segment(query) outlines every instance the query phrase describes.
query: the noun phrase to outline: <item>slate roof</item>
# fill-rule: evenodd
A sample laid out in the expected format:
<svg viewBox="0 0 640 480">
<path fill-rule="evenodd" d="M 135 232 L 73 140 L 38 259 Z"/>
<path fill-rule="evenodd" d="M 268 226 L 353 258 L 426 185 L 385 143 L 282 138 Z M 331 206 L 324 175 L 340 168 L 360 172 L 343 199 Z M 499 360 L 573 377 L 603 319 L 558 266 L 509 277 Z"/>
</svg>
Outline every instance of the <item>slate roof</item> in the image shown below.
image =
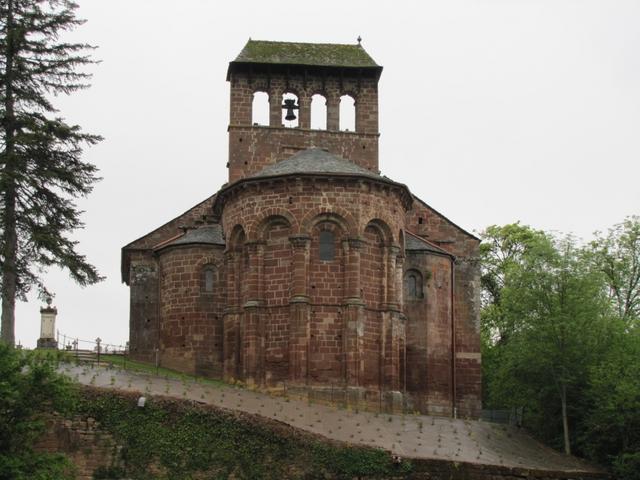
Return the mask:
<svg viewBox="0 0 640 480">
<path fill-rule="evenodd" d="M 245 63 L 316 66 L 355 68 L 367 68 L 371 67 L 380 68 L 360 44 L 327 44 L 263 41 L 250 39 L 233 63 Z"/>
<path fill-rule="evenodd" d="M 224 239 L 221 225 L 217 224 L 212 224 L 210 225 L 204 225 L 197 228 L 188 230 L 185 234 L 176 239 L 161 246 L 161 248 L 165 248 L 171 246 L 195 244 L 226 245 Z"/>
<path fill-rule="evenodd" d="M 321 148 L 309 148 L 293 155 L 289 158 L 269 166 L 257 173 L 253 178 L 267 177 L 290 174 L 301 173 L 356 175 L 390 181 L 354 163 L 332 154 Z"/>
<path fill-rule="evenodd" d="M 432 243 L 425 240 L 416 235 L 406 232 L 407 234 L 405 237 L 405 249 L 411 251 L 428 251 L 437 253 L 453 257 L 451 253 L 437 246 Z"/>
</svg>

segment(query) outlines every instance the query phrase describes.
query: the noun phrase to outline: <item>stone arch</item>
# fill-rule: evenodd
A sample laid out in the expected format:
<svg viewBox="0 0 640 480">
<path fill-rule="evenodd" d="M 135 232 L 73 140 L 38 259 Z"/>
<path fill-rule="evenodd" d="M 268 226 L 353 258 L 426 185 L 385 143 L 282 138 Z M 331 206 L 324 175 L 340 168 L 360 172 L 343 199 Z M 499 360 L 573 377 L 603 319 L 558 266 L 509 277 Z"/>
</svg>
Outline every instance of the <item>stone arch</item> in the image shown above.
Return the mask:
<svg viewBox="0 0 640 480">
<path fill-rule="evenodd" d="M 273 219 L 281 218 L 289 224 L 292 232 L 297 232 L 299 229 L 299 225 L 294 215 L 286 209 L 277 207 L 274 207 L 263 210 L 259 219 L 251 223 L 247 228 L 248 234 L 247 236 L 250 241 L 259 241 L 263 239 L 264 230 Z"/>
<path fill-rule="evenodd" d="M 388 241 L 389 229 L 384 227 L 384 223 L 380 221 L 370 221 L 364 229 L 361 236 L 363 240 L 360 269 L 361 286 L 363 299 L 368 306 L 372 308 L 377 308 L 385 302 L 385 289 L 387 278 L 387 272 L 388 262 L 386 248 Z"/>
<path fill-rule="evenodd" d="M 200 269 L 201 268 L 205 265 L 210 264 L 216 267 L 216 268 L 220 268 L 222 265 L 222 259 L 220 258 L 215 257 L 211 255 L 207 255 L 202 257 L 196 262 L 196 268 Z"/>
<path fill-rule="evenodd" d="M 300 233 L 309 235 L 315 225 L 324 221 L 333 222 L 340 226 L 346 235 L 356 237 L 358 234 L 357 222 L 351 213 L 344 209 L 339 207 L 320 207 L 310 211 L 305 215 L 300 223 Z"/>
<path fill-rule="evenodd" d="M 384 240 L 384 246 L 390 246 L 394 245 L 394 238 L 393 233 L 387 222 L 379 218 L 375 218 L 368 221 L 363 230 L 370 227 L 376 229 L 381 235 Z"/>
<path fill-rule="evenodd" d="M 236 224 L 231 230 L 231 232 L 229 236 L 229 240 L 227 246 L 227 250 L 235 252 L 240 251 L 244 248 L 244 244 L 246 243 L 247 239 L 244 228 L 241 224 Z"/>
</svg>

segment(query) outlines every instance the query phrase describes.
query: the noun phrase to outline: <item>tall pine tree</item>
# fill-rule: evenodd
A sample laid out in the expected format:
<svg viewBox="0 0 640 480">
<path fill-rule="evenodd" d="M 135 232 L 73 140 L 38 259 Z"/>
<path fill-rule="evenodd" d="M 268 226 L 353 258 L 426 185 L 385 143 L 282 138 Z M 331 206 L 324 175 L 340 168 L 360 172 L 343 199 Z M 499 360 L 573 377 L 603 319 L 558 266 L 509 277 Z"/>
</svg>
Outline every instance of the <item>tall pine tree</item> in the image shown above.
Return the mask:
<svg viewBox="0 0 640 480">
<path fill-rule="evenodd" d="M 68 94 L 87 87 L 90 75 L 81 69 L 94 62 L 89 55 L 92 46 L 62 41 L 61 34 L 84 23 L 75 16 L 76 4 L 68 0 L 0 0 L 0 260 L 2 299 L 1 340 L 13 346 L 15 339 L 15 298 L 21 299 L 35 285 L 41 294 L 47 292 L 39 273 L 52 265 L 67 269 L 73 279 L 82 285 L 93 284 L 101 279 L 97 271 L 76 249 L 77 243 L 69 238 L 70 233 L 83 226 L 74 199 L 89 194 L 98 178 L 96 167 L 81 160 L 82 147 L 100 141 L 101 137 L 84 133 L 79 126 L 67 124 L 58 114 L 50 99 L 57 94 Z"/>
</svg>

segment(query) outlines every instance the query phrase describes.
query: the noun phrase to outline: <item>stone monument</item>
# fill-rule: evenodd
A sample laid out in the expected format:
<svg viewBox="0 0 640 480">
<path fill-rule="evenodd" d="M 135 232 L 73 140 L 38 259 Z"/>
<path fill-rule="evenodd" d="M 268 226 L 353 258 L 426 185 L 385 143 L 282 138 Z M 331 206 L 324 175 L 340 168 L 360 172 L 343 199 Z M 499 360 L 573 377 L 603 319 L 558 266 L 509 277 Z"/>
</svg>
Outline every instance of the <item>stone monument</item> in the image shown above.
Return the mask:
<svg viewBox="0 0 640 480">
<path fill-rule="evenodd" d="M 56 349 L 58 346 L 55 336 L 55 324 L 57 313 L 57 308 L 51 306 L 52 301 L 51 297 L 46 299 L 47 306 L 40 309 L 41 317 L 41 330 L 40 337 L 37 342 L 37 348 L 41 348 Z"/>
</svg>

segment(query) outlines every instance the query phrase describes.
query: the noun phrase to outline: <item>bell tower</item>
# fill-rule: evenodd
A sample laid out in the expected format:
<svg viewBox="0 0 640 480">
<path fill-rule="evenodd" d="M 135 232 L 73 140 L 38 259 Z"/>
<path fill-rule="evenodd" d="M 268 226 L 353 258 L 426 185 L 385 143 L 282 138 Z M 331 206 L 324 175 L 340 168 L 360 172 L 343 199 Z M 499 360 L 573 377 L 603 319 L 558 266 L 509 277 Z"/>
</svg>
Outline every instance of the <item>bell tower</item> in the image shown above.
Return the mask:
<svg viewBox="0 0 640 480">
<path fill-rule="evenodd" d="M 382 70 L 360 45 L 293 43 L 249 40 L 236 59 L 229 64 L 227 79 L 230 83 L 229 165 L 229 183 L 254 175 L 269 165 L 285 159 L 302 150 L 313 147 L 321 148 L 378 174 L 378 81 Z M 266 118 L 259 122 L 256 118 L 258 99 L 265 102 Z"/>
</svg>

